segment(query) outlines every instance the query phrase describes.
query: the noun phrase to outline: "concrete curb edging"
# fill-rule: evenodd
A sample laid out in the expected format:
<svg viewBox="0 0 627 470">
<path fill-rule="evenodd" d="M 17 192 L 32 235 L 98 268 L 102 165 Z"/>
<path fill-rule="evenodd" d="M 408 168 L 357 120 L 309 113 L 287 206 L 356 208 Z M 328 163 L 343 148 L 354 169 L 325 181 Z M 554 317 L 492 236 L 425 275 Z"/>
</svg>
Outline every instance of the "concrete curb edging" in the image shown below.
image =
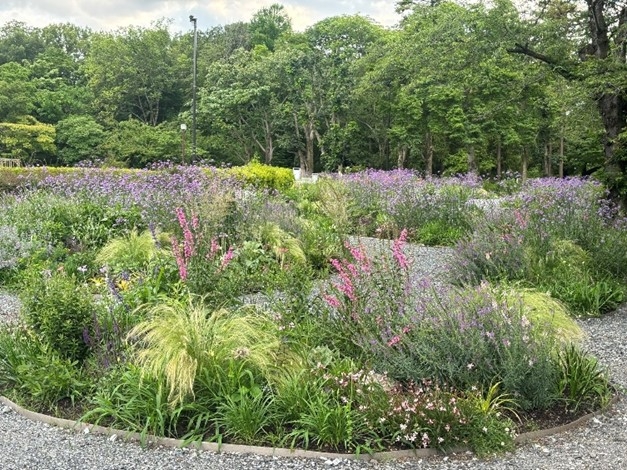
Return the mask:
<svg viewBox="0 0 627 470">
<path fill-rule="evenodd" d="M 470 452 L 467 448 L 459 447 L 451 449 L 445 452 L 434 449 L 413 449 L 379 452 L 371 454 L 347 454 L 295 449 L 229 444 L 220 444 L 211 442 L 193 443 L 184 446 L 182 440 L 148 435 L 143 436 L 139 433 L 126 431 L 54 417 L 31 411 L 20 406 L 3 396 L 0 396 L 0 402 L 22 416 L 30 420 L 58 427 L 81 432 L 109 436 L 117 436 L 125 441 L 145 443 L 164 447 L 177 448 L 187 447 L 217 453 L 240 453 L 282 457 L 356 460 L 367 461 L 371 460 L 384 461 L 399 459 L 422 458 L 458 453 Z M 524 433 L 515 437 L 515 443 L 519 445 L 574 429 L 583 425 L 596 416 L 605 412 L 620 400 L 620 394 L 617 394 L 606 408 L 583 416 L 572 422 L 552 428 Z"/>
</svg>

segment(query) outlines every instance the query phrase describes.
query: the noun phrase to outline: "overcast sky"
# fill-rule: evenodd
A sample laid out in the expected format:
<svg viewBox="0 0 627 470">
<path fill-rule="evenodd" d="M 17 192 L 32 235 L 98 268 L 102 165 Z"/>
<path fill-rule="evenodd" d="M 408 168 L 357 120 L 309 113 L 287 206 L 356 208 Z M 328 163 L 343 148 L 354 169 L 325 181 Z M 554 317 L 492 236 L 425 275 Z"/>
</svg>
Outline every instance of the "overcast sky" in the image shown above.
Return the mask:
<svg viewBox="0 0 627 470">
<path fill-rule="evenodd" d="M 150 26 L 152 22 L 165 18 L 173 19 L 172 31 L 183 31 L 190 28 L 189 15 L 192 14 L 198 18 L 198 28 L 202 30 L 239 21 L 249 21 L 255 12 L 274 3 L 282 4 L 291 18 L 294 29 L 301 31 L 307 27 L 327 17 L 358 13 L 371 18 L 383 26 L 394 26 L 401 17 L 395 13 L 395 0 L 286 0 L 282 1 L 264 0 L 208 0 L 200 1 L 176 0 L 0 0 L 0 25 L 12 20 L 25 21 L 29 26 L 40 27 L 51 23 L 68 22 L 98 30 L 113 30 L 119 27 L 132 26 Z"/>
</svg>

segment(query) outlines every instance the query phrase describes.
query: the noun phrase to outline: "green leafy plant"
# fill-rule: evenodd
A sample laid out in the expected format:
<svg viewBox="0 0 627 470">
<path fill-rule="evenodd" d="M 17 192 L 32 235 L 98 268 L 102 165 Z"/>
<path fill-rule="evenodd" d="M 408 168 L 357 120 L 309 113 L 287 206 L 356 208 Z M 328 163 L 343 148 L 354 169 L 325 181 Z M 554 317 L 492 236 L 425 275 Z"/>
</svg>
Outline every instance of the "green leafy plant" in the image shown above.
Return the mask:
<svg viewBox="0 0 627 470">
<path fill-rule="evenodd" d="M 179 417 L 183 411 L 182 407 L 175 408 L 171 407 L 167 399 L 168 393 L 163 379 L 146 377 L 138 367 L 128 363 L 128 365 L 113 369 L 99 381 L 96 394 L 91 400 L 93 405 L 91 409 L 81 417 L 81 421 L 97 424 L 101 424 L 141 433 L 142 435 L 175 436 Z"/>
<path fill-rule="evenodd" d="M 348 404 L 342 404 L 328 399 L 321 395 L 317 395 L 314 399 L 306 404 L 306 409 L 294 423 L 295 429 L 288 436 L 294 446 L 297 442 L 307 448 L 312 444 L 317 448 L 333 450 L 351 450 L 359 448 L 359 434 L 355 429 L 360 420 L 358 413 Z"/>
<path fill-rule="evenodd" d="M 258 387 L 241 387 L 236 394 L 225 397 L 223 402 L 217 407 L 216 420 L 219 427 L 223 430 L 224 436 L 240 443 L 249 444 L 264 442 L 274 423 L 274 410 L 273 395 L 265 393 Z"/>
<path fill-rule="evenodd" d="M 583 274 L 579 276 L 568 275 L 556 279 L 549 285 L 555 296 L 559 298 L 569 305 L 575 313 L 583 315 L 596 315 L 606 313 L 616 308 L 627 298 L 627 290 L 623 284 L 617 280 L 609 278 L 598 280 L 587 274 Z"/>
<path fill-rule="evenodd" d="M 146 267 L 154 256 L 157 249 L 153 237 L 148 230 L 139 234 L 135 228 L 127 236 L 115 238 L 108 241 L 99 251 L 95 259 L 96 263 L 100 265 L 109 267 L 113 272 L 132 271 L 136 271 Z"/>
<path fill-rule="evenodd" d="M 92 293 L 86 285 L 77 283 L 75 279 L 66 274 L 62 270 L 41 272 L 36 266 L 31 272 L 30 276 L 24 278 L 24 286 L 21 296 L 25 321 L 37 334 L 64 358 L 80 361 L 84 359 L 88 352 L 88 348 L 83 338 L 83 331 L 90 325 L 93 314 L 97 307 Z"/>
<path fill-rule="evenodd" d="M 416 233 L 414 237 L 417 241 L 429 246 L 436 246 L 441 245 L 448 246 L 452 245 L 464 235 L 466 231 L 461 227 L 452 225 L 443 220 L 431 220 L 426 222 L 416 230 Z"/>
<path fill-rule="evenodd" d="M 0 330 L 0 388 L 9 396 L 24 404 L 45 412 L 55 412 L 59 404 L 66 399 L 71 405 L 86 396 L 89 392 L 92 386 L 89 380 L 84 376 L 77 362 L 62 357 L 46 343 L 41 341 L 33 332 L 23 328 L 11 330 Z"/>
<path fill-rule="evenodd" d="M 607 374 L 601 367 L 597 359 L 591 356 L 575 345 L 569 345 L 560 352 L 557 357 L 560 373 L 558 384 L 558 392 L 568 411 L 576 412 L 581 409 L 594 409 L 599 406 L 607 405 L 612 395 L 612 388 Z"/>
<path fill-rule="evenodd" d="M 461 402 L 461 406 L 466 408 L 465 413 L 469 420 L 468 424 L 464 428 L 462 432 L 463 438 L 478 456 L 483 457 L 493 454 L 514 450 L 515 423 L 510 419 L 501 414 L 496 408 L 491 407 L 487 409 L 482 406 L 484 399 L 479 399 L 475 401 L 472 397 Z"/>
</svg>

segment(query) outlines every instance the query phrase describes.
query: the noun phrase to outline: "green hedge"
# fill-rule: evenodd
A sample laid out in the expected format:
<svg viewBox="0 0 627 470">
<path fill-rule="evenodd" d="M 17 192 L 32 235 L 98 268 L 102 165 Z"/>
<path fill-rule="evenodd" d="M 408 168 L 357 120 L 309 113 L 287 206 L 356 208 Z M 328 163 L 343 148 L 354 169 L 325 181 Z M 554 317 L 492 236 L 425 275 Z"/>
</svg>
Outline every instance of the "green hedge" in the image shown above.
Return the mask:
<svg viewBox="0 0 627 470">
<path fill-rule="evenodd" d="M 291 169 L 270 166 L 256 162 L 252 162 L 244 166 L 234 167 L 226 170 L 222 170 L 225 174 L 233 176 L 244 183 L 260 188 L 266 188 L 280 190 L 289 189 L 294 183 L 294 177 Z M 48 176 L 70 175 L 74 174 L 81 175 L 86 171 L 93 171 L 75 167 L 0 167 L 0 192 L 10 192 L 28 185 L 35 185 Z M 132 173 L 143 170 L 116 168 L 114 172 L 119 174 Z M 207 171 L 215 172 L 213 168 Z"/>
<path fill-rule="evenodd" d="M 245 184 L 249 184 L 259 188 L 265 188 L 274 189 L 279 191 L 288 189 L 293 186 L 295 181 L 292 169 L 266 165 L 255 161 L 242 166 L 236 166 L 225 171 L 244 182 Z"/>
<path fill-rule="evenodd" d="M 68 175 L 75 174 L 79 176 L 83 175 L 85 171 L 91 171 L 84 168 L 74 167 L 0 167 L 0 192 L 10 192 L 22 187 L 35 185 L 47 177 L 51 176 Z M 138 170 L 126 169 L 116 169 L 114 171 L 119 174 L 126 173 L 131 173 Z"/>
</svg>

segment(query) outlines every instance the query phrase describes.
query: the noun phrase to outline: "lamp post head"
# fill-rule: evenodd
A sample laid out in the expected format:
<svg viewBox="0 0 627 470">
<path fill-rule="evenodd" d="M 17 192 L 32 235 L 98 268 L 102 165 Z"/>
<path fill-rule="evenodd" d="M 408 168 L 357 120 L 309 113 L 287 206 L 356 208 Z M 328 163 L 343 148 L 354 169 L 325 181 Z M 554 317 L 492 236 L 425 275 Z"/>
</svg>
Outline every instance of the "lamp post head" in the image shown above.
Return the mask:
<svg viewBox="0 0 627 470">
<path fill-rule="evenodd" d="M 197 21 L 196 17 L 192 16 L 194 15 L 189 15 L 189 18 L 190 22 L 196 23 L 196 19 Z"/>
</svg>

